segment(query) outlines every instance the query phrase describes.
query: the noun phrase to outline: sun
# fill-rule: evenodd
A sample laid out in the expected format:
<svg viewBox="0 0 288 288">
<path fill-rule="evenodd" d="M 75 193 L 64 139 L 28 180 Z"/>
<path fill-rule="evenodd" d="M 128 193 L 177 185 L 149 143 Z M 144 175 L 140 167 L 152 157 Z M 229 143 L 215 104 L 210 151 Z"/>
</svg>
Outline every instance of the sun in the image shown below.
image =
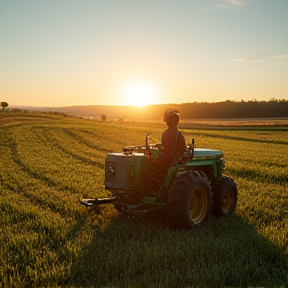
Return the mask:
<svg viewBox="0 0 288 288">
<path fill-rule="evenodd" d="M 155 101 L 155 95 L 154 91 L 150 88 L 146 86 L 142 85 L 134 85 L 127 89 L 126 96 L 127 101 L 129 106 L 135 106 L 142 107 L 151 104 Z"/>
</svg>

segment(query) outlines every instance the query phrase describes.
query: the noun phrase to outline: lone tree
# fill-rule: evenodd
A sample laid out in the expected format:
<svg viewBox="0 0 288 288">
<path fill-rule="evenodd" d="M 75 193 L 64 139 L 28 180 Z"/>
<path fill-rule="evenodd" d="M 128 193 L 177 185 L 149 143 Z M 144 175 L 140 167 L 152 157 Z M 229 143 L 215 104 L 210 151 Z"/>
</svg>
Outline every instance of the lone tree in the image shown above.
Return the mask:
<svg viewBox="0 0 288 288">
<path fill-rule="evenodd" d="M 106 117 L 107 119 L 106 115 L 102 115 L 101 117 L 102 121 L 106 121 Z"/>
<path fill-rule="evenodd" d="M 3 111 L 7 106 L 8 108 L 8 103 L 6 102 L 1 102 L 1 103 L 0 106 L 1 104 Z"/>
</svg>

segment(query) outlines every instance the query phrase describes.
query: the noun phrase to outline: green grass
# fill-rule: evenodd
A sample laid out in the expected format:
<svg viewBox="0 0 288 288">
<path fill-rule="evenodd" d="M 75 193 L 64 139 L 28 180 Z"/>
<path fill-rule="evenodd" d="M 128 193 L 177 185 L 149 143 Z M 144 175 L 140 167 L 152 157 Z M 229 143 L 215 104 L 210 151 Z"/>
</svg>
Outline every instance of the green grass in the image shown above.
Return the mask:
<svg viewBox="0 0 288 288">
<path fill-rule="evenodd" d="M 232 177 L 238 185 L 239 199 L 235 215 L 227 219 L 211 219 L 200 228 L 189 231 L 176 231 L 169 229 L 165 213 L 155 213 L 139 217 L 126 217 L 120 214 L 110 205 L 105 206 L 97 213 L 78 204 L 79 197 L 100 197 L 109 195 L 104 188 L 104 166 L 106 152 L 121 152 L 123 146 L 143 144 L 146 132 L 150 133 L 151 139 L 158 142 L 165 127 L 162 123 L 152 123 L 100 122 L 68 118 L 61 116 L 27 113 L 6 112 L 0 115 L 0 287 L 35 287 L 250 287 L 288 287 L 288 133 L 276 126 L 239 129 L 205 127 L 200 129 L 182 129 L 187 141 L 195 138 L 198 147 L 219 149 L 225 154 L 226 174 Z"/>
</svg>

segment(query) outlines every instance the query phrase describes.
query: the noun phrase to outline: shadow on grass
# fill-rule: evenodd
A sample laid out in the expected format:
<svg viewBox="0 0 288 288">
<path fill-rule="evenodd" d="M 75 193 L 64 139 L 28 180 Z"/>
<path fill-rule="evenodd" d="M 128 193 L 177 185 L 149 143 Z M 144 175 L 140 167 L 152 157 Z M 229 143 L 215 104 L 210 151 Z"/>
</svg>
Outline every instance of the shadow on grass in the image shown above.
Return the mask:
<svg viewBox="0 0 288 288">
<path fill-rule="evenodd" d="M 246 220 L 236 215 L 227 219 L 212 219 L 199 228 L 188 231 L 179 231 L 171 230 L 167 225 L 165 214 L 154 213 L 137 218 L 128 218 L 119 214 L 112 221 L 94 226 L 95 230 L 89 244 L 83 248 L 77 262 L 72 268 L 72 277 L 70 284 L 76 287 L 197 287 L 240 287 L 257 286 L 272 287 L 284 285 L 287 287 L 288 279 L 288 258 L 283 251 L 258 233 Z"/>
</svg>

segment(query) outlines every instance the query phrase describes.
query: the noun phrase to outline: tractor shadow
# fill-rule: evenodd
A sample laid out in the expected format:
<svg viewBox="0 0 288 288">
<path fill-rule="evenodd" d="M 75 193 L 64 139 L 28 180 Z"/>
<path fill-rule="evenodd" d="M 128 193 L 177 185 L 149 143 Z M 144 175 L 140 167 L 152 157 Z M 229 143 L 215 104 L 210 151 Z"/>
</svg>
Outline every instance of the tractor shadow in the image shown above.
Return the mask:
<svg viewBox="0 0 288 288">
<path fill-rule="evenodd" d="M 220 219 L 211 218 L 208 222 L 200 227 L 187 231 L 175 231 L 169 227 L 164 213 L 155 212 L 141 217 L 127 217 L 119 214 L 110 221 L 95 226 L 91 240 L 81 250 L 78 259 L 72 267 L 72 277 L 69 283 L 76 287 L 191 287 L 246 287 L 251 286 L 274 287 L 288 287 L 288 257 L 283 250 L 258 233 L 244 218 L 236 215 L 230 218 Z"/>
</svg>

